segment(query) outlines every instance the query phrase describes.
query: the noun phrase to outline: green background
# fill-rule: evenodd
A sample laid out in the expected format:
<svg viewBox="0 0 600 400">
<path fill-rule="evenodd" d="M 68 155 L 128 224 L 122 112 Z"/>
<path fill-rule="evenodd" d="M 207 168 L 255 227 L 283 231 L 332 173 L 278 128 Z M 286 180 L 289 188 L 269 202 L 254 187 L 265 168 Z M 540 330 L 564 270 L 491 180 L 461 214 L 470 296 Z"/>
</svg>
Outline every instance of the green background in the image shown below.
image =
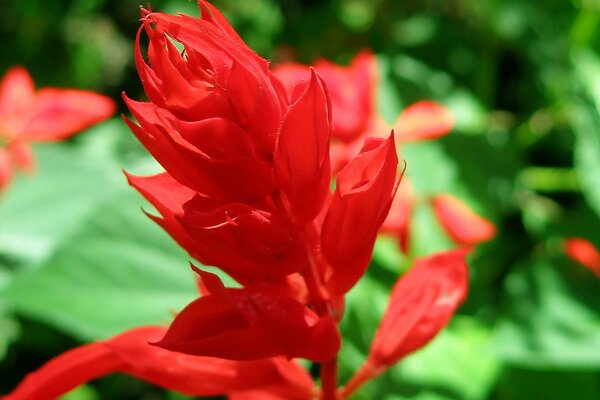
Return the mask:
<svg viewBox="0 0 600 400">
<path fill-rule="evenodd" d="M 456 129 L 441 140 L 404 145 L 402 153 L 419 199 L 443 192 L 453 193 L 498 226 L 498 237 L 480 246 L 470 258 L 471 284 L 469 297 L 447 329 L 424 350 L 409 357 L 356 394 L 356 399 L 600 399 L 600 283 L 593 273 L 563 256 L 562 239 L 581 235 L 600 247 L 600 2 L 595 0 L 413 0 L 215 1 L 249 45 L 274 62 L 290 56 L 305 63 L 324 57 L 344 65 L 363 48 L 374 50 L 380 66 L 379 111 L 390 123 L 406 105 L 421 99 L 433 99 L 451 108 L 456 118 Z M 69 347 L 146 323 L 168 323 L 173 313 L 195 297 L 195 285 L 184 252 L 140 211 L 145 202 L 126 183 L 121 169 L 144 175 L 158 169 L 118 116 L 62 143 L 35 146 L 39 172 L 31 176 L 19 175 L 0 199 L 0 393 L 9 392 L 26 373 Z M 122 112 L 127 112 L 119 96 L 125 90 L 132 99 L 144 96 L 133 64 L 133 40 L 139 24 L 139 2 L 131 0 L 4 0 L 0 17 L 0 74 L 13 65 L 25 65 L 38 86 L 78 87 L 112 95 Z M 350 294 L 342 327 L 345 340 L 340 359 L 340 377 L 343 383 L 361 364 L 385 307 L 390 287 L 412 260 L 400 254 L 393 239 L 380 237 L 369 273 Z M 105 399 L 184 399 L 125 376 L 110 376 L 68 394 L 70 400 Z M 425 203 L 415 209 L 411 258 L 452 246 Z M 168 0 L 151 2 L 152 10 L 198 14 L 195 2 Z"/>
</svg>

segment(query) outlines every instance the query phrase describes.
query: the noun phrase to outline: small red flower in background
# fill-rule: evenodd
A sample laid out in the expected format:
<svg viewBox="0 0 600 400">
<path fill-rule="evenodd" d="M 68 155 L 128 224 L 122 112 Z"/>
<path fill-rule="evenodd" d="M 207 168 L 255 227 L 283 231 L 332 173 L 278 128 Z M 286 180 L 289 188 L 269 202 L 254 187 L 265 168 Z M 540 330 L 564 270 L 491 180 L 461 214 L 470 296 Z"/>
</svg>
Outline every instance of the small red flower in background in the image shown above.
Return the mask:
<svg viewBox="0 0 600 400">
<path fill-rule="evenodd" d="M 71 89 L 43 88 L 36 91 L 29 73 L 23 67 L 13 67 L 6 74 L 0 83 L 0 191 L 10 182 L 15 167 L 28 171 L 36 168 L 30 145 L 33 142 L 46 142 L 63 140 L 84 129 L 111 116 L 115 112 L 116 106 L 112 100 L 104 96 L 91 92 Z"/>
<path fill-rule="evenodd" d="M 578 238 L 568 238 L 565 242 L 565 252 L 568 257 L 589 269 L 600 278 L 600 251 L 589 241 L 583 238 Z"/>
<path fill-rule="evenodd" d="M 363 51 L 354 58 L 349 66 L 340 66 L 325 60 L 317 60 L 313 66 L 327 86 L 331 98 L 333 119 L 331 153 L 333 172 L 337 172 L 358 153 L 366 137 L 381 137 L 394 130 L 397 144 L 413 141 L 433 139 L 445 135 L 451 131 L 454 125 L 454 120 L 450 111 L 441 105 L 431 101 L 421 101 L 413 104 L 404 109 L 391 126 L 377 114 L 376 97 L 376 90 L 379 84 L 377 61 L 374 55 L 369 51 Z M 278 64 L 274 69 L 274 73 L 284 84 L 289 92 L 294 85 L 301 81 L 308 79 L 308 66 L 295 63 Z"/>
</svg>

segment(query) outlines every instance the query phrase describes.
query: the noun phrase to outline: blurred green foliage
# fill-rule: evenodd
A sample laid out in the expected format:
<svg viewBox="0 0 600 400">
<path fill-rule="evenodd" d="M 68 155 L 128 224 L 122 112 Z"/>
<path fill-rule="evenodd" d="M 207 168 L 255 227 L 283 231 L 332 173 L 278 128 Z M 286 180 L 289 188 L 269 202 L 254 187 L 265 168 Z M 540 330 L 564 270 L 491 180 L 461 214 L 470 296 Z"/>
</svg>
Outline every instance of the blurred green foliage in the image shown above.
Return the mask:
<svg viewBox="0 0 600 400">
<path fill-rule="evenodd" d="M 600 246 L 600 7 L 598 0 L 412 0 L 215 0 L 248 44 L 273 62 L 292 59 L 307 63 L 321 57 L 345 64 L 360 50 L 370 47 L 378 56 L 382 84 L 378 95 L 380 113 L 391 122 L 408 103 L 429 97 L 450 107 L 456 116 L 456 130 L 439 141 L 405 145 L 402 152 L 419 198 L 446 191 L 457 195 L 498 226 L 498 236 L 473 253 L 470 297 L 450 326 L 426 349 L 410 357 L 358 393 L 356 399 L 600 399 L 600 283 L 589 271 L 563 257 L 562 238 L 581 235 Z M 157 168 L 117 117 L 62 144 L 38 145 L 39 172 L 32 176 L 20 176 L 0 200 L 0 392 L 8 392 L 27 371 L 77 342 L 100 338 L 141 323 L 163 323 L 195 294 L 185 255 L 139 211 L 143 200 L 126 185 L 121 168 L 144 174 Z M 139 25 L 139 2 L 128 0 L 5 0 L 0 15 L 0 73 L 16 63 L 28 67 L 38 86 L 78 87 L 106 93 L 118 101 L 123 90 L 133 99 L 144 96 L 133 63 L 133 40 Z M 388 238 L 380 238 L 368 276 L 351 292 L 342 329 L 346 339 L 341 356 L 341 380 L 348 379 L 363 361 L 394 281 L 411 264 Z M 108 377 L 69 394 L 68 399 L 184 399 L 126 377 Z M 419 207 L 414 219 L 411 258 L 452 246 L 427 207 Z M 152 10 L 198 14 L 195 2 L 184 0 L 151 1 Z"/>
</svg>

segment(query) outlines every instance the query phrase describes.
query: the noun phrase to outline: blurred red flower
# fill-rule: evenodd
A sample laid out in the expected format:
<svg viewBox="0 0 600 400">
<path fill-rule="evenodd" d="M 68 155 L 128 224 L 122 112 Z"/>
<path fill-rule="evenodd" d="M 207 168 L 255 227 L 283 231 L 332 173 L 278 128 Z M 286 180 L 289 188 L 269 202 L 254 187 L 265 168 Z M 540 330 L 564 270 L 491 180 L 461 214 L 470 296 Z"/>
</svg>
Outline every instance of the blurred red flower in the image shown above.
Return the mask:
<svg viewBox="0 0 600 400">
<path fill-rule="evenodd" d="M 23 67 L 13 67 L 6 74 L 0 83 L 0 190 L 10 182 L 15 167 L 28 171 L 34 170 L 35 164 L 30 145 L 33 142 L 43 142 L 63 140 L 84 129 L 111 116 L 115 112 L 116 106 L 112 100 L 106 97 L 92 92 L 72 89 L 43 88 L 36 91 L 31 76 Z"/>
</svg>

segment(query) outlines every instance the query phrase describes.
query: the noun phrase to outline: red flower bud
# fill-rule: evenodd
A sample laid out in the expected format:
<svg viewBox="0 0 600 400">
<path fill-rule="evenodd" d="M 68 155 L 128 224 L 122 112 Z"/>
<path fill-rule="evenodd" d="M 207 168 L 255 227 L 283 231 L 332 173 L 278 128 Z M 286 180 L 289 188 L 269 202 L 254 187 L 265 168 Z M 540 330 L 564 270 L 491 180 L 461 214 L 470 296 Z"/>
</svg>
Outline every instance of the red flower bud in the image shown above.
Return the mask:
<svg viewBox="0 0 600 400">
<path fill-rule="evenodd" d="M 441 253 L 421 259 L 417 259 L 412 267 L 396 284 L 392 292 L 389 305 L 372 343 L 368 362 L 374 367 L 388 367 L 427 344 L 449 321 L 456 309 L 465 298 L 468 286 L 468 268 L 465 261 L 467 250 L 460 249 Z"/>
<path fill-rule="evenodd" d="M 326 91 L 318 75 L 311 71 L 310 81 L 298 87 L 303 89 L 293 101 L 283 121 L 274 158 L 274 167 L 279 186 L 284 194 L 286 202 L 294 218 L 299 225 L 303 225 L 315 218 L 323 206 L 324 201 L 328 193 L 331 176 L 329 157 L 329 141 L 331 121 L 330 106 Z"/>
<path fill-rule="evenodd" d="M 363 275 L 370 261 L 377 232 L 386 217 L 399 182 L 397 174 L 398 161 L 392 132 L 387 139 L 368 139 L 359 155 L 346 166 L 338 175 L 334 193 L 322 227 L 322 251 L 331 268 L 324 277 L 326 288 L 332 298 L 346 293 Z"/>
</svg>

